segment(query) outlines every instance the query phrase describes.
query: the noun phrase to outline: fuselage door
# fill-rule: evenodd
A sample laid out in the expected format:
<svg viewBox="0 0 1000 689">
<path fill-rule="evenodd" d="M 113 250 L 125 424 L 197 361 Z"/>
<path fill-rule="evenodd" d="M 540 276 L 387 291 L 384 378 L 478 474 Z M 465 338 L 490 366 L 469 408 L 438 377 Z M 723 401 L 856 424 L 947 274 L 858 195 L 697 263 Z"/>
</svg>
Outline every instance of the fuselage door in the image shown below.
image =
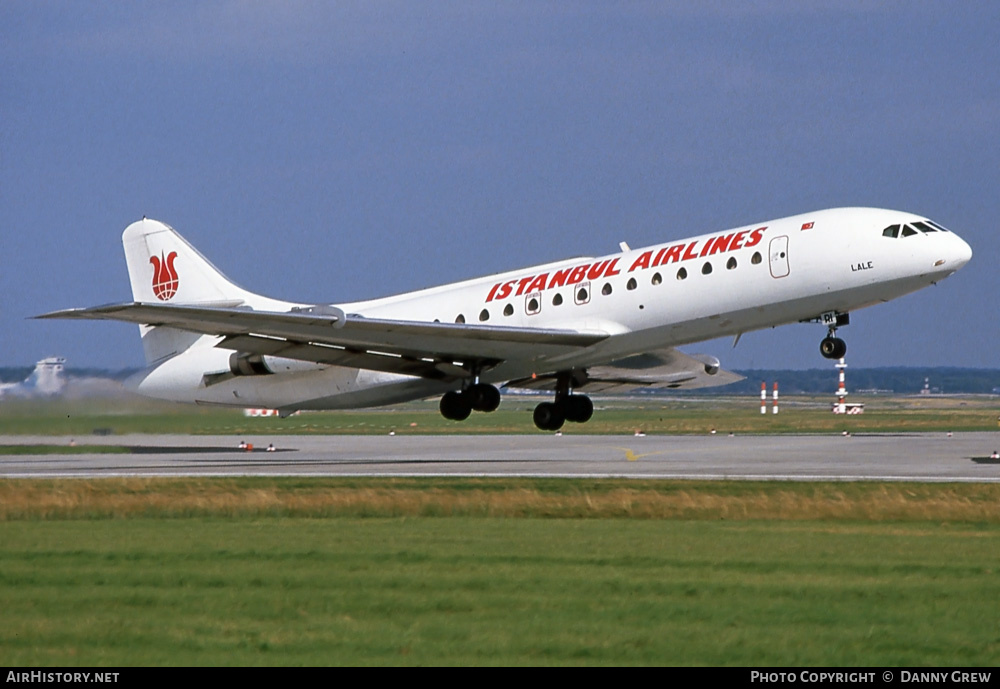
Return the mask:
<svg viewBox="0 0 1000 689">
<path fill-rule="evenodd" d="M 788 249 L 788 236 L 779 236 L 773 238 L 769 243 L 770 270 L 772 277 L 777 278 L 785 277 L 789 274 Z"/>
</svg>

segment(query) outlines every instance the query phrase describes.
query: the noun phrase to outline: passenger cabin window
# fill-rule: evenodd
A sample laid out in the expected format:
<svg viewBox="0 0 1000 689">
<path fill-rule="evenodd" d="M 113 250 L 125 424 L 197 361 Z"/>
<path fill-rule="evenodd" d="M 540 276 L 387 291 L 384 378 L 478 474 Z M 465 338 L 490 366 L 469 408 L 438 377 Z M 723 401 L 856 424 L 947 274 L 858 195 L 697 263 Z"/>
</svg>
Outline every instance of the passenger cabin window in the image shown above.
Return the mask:
<svg viewBox="0 0 1000 689">
<path fill-rule="evenodd" d="M 726 264 L 727 270 L 732 270 L 736 268 L 737 266 L 737 261 L 735 257 L 730 257 Z"/>
<path fill-rule="evenodd" d="M 652 277 L 651 283 L 654 285 L 658 285 L 662 283 L 662 278 L 661 274 L 657 271 Z"/>
<path fill-rule="evenodd" d="M 508 304 L 504 307 L 503 314 L 505 316 L 509 316 L 513 315 L 514 309 L 512 304 Z"/>
<path fill-rule="evenodd" d="M 686 279 L 687 275 L 687 271 L 686 268 L 682 267 L 678 270 L 676 277 L 677 280 L 682 280 Z"/>
<path fill-rule="evenodd" d="M 589 282 L 583 282 L 578 286 L 574 295 L 576 304 L 581 305 L 589 302 L 590 298 Z"/>
<path fill-rule="evenodd" d="M 762 262 L 762 256 L 759 252 L 755 252 L 751 259 L 751 263 L 756 266 Z"/>
<path fill-rule="evenodd" d="M 563 298 L 561 294 L 560 293 L 556 293 L 553 297 L 552 302 L 554 306 L 558 306 L 562 304 L 563 302 Z"/>
<path fill-rule="evenodd" d="M 630 278 L 626 286 L 628 291 L 629 290 L 635 290 L 637 287 L 637 282 L 634 278 Z"/>
<path fill-rule="evenodd" d="M 541 296 L 539 293 L 529 294 L 526 298 L 525 308 L 527 315 L 533 315 L 539 313 L 541 308 Z"/>
<path fill-rule="evenodd" d="M 611 294 L 613 290 L 612 285 L 609 283 L 605 283 L 605 284 L 602 289 L 602 294 L 606 296 Z"/>
<path fill-rule="evenodd" d="M 706 275 L 711 274 L 713 269 L 711 263 L 707 262 L 703 265 L 702 269 L 702 273 Z"/>
<path fill-rule="evenodd" d="M 485 321 L 489 320 L 490 315 L 487 309 L 483 309 L 479 315 L 479 320 L 481 321 Z"/>
</svg>

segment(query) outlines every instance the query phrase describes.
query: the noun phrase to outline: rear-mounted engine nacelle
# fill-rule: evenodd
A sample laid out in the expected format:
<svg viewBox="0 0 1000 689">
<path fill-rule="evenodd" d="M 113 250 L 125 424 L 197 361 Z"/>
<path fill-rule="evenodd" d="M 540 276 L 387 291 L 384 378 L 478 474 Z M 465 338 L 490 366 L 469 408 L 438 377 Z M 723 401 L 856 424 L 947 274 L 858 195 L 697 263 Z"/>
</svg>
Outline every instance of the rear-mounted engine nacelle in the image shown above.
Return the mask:
<svg viewBox="0 0 1000 689">
<path fill-rule="evenodd" d="M 326 368 L 325 365 L 313 362 L 287 358 L 241 352 L 234 352 L 229 359 L 230 370 L 234 376 L 250 376 L 322 370 Z"/>
</svg>

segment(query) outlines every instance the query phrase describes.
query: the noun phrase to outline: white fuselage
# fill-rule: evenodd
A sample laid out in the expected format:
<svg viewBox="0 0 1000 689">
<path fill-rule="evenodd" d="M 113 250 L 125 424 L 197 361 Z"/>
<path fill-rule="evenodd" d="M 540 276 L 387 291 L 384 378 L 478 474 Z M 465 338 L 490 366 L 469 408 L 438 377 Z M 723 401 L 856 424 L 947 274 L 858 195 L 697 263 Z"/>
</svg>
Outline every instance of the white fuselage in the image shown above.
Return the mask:
<svg viewBox="0 0 1000 689">
<path fill-rule="evenodd" d="M 582 369 L 634 354 L 815 318 L 827 313 L 845 313 L 902 296 L 943 279 L 963 266 L 971 257 L 971 248 L 953 232 L 937 231 L 894 237 L 882 233 L 890 225 L 923 221 L 921 216 L 890 210 L 847 208 L 820 211 L 595 258 L 577 258 L 374 300 L 336 305 L 345 312 L 369 318 L 559 329 L 608 334 L 601 342 L 556 359 L 508 359 L 481 374 L 483 382 L 498 383 L 555 371 Z M 136 376 L 130 384 L 139 392 L 165 398 L 206 403 L 297 409 L 372 406 L 425 397 L 456 387 L 452 384 L 410 376 L 334 366 L 306 364 L 276 375 L 236 378 L 208 387 L 201 382 L 204 374 L 226 370 L 230 352 L 214 348 L 220 338 L 203 335 L 192 348 Z M 264 300 L 253 308 L 289 308 L 294 304 Z"/>
</svg>

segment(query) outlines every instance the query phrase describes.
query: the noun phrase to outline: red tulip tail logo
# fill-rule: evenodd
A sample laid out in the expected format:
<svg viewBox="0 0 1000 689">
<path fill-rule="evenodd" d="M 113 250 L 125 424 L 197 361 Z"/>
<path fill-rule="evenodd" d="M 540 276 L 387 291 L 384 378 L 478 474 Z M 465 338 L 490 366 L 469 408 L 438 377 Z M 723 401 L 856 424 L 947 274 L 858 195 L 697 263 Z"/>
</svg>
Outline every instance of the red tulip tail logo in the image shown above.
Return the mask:
<svg viewBox="0 0 1000 689">
<path fill-rule="evenodd" d="M 152 286 L 155 295 L 159 300 L 164 301 L 171 299 L 176 293 L 179 282 L 177 272 L 173 264 L 178 253 L 172 252 L 164 257 L 165 253 L 161 252 L 161 257 L 151 256 L 150 261 L 154 269 L 153 273 Z"/>
</svg>

